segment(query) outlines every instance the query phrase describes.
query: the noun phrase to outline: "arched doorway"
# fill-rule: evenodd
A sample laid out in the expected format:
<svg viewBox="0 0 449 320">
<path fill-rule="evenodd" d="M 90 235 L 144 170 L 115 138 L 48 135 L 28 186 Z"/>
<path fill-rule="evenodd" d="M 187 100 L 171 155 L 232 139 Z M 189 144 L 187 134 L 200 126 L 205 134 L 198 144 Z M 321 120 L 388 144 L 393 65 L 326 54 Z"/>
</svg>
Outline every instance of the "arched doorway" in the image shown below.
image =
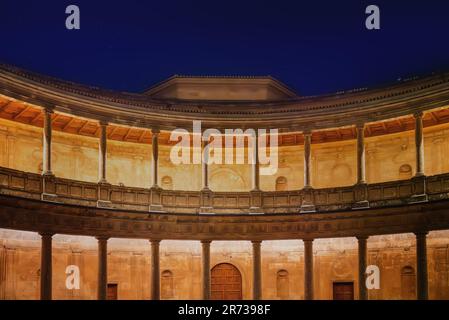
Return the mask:
<svg viewBox="0 0 449 320">
<path fill-rule="evenodd" d="M 227 263 L 221 263 L 212 268 L 211 273 L 211 299 L 216 300 L 238 300 L 242 299 L 242 279 L 241 275 L 239 271 L 234 265 Z"/>
</svg>

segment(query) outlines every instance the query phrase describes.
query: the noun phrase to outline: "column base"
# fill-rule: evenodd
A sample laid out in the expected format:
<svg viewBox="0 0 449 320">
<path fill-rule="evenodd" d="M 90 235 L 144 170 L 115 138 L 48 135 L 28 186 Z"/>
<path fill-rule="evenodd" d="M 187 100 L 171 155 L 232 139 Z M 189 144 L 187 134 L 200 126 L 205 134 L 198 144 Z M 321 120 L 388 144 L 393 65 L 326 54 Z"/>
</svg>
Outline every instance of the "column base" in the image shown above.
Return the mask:
<svg viewBox="0 0 449 320">
<path fill-rule="evenodd" d="M 413 204 L 416 203 L 421 203 L 426 202 L 428 201 L 428 197 L 426 193 L 427 189 L 426 184 L 426 179 L 427 179 L 425 175 L 421 173 L 417 173 L 411 180 L 413 184 L 413 195 L 409 198 L 409 203 Z"/>
<path fill-rule="evenodd" d="M 201 214 L 209 215 L 216 214 L 212 211 L 214 210 L 213 207 L 209 206 L 207 207 L 201 207 L 198 209 L 198 213 Z"/>
<path fill-rule="evenodd" d="M 428 195 L 426 194 L 420 194 L 418 195 L 412 195 L 410 198 L 409 202 L 410 204 L 421 203 L 428 202 Z"/>
<path fill-rule="evenodd" d="M 42 175 L 43 176 L 47 178 L 54 178 L 55 176 L 53 172 L 51 171 L 46 171 L 48 172 L 43 172 Z"/>
<path fill-rule="evenodd" d="M 162 193 L 163 189 L 161 188 L 156 184 L 150 188 L 150 198 L 149 211 L 151 212 L 160 213 L 164 213 L 162 202 Z"/>
<path fill-rule="evenodd" d="M 149 206 L 149 210 L 150 212 L 161 213 L 165 213 L 164 209 L 163 211 L 163 206 L 161 205 L 155 205 L 153 204 Z"/>
<path fill-rule="evenodd" d="M 302 204 L 300 208 L 300 213 L 312 213 L 316 212 L 316 208 L 315 205 L 311 204 L 309 204 L 305 203 L 307 204 Z"/>
<path fill-rule="evenodd" d="M 58 196 L 55 194 L 46 193 L 42 193 L 41 195 L 41 199 L 42 201 L 53 202 L 58 202 Z"/>
<path fill-rule="evenodd" d="M 265 214 L 260 207 L 250 207 L 250 209 L 248 210 L 250 210 L 249 214 L 254 215 L 261 215 Z"/>
<path fill-rule="evenodd" d="M 100 208 L 106 209 L 110 209 L 114 208 L 112 206 L 112 202 L 110 201 L 101 200 L 97 200 L 97 207 Z"/>
<path fill-rule="evenodd" d="M 369 201 L 367 200 L 364 200 L 356 202 L 352 205 L 352 209 L 355 210 L 362 209 L 366 209 L 370 208 Z"/>
</svg>

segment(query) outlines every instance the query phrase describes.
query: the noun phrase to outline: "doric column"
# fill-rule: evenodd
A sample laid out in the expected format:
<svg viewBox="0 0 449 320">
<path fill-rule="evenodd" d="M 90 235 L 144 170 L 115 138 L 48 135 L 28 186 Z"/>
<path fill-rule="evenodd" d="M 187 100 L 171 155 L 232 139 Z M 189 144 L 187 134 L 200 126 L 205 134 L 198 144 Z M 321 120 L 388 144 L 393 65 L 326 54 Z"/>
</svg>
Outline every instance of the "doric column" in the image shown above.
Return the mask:
<svg viewBox="0 0 449 320">
<path fill-rule="evenodd" d="M 52 152 L 52 120 L 53 108 L 44 108 L 44 116 L 43 139 L 43 175 L 53 175 L 52 170 L 51 154 Z"/>
<path fill-rule="evenodd" d="M 428 282 L 427 259 L 427 249 L 426 242 L 427 232 L 421 232 L 419 233 L 415 233 L 416 237 L 416 248 L 417 270 L 417 296 L 418 300 L 428 300 Z"/>
<path fill-rule="evenodd" d="M 100 122 L 100 129 L 99 150 L 99 183 L 107 183 L 106 174 L 106 169 L 107 147 L 107 123 L 105 122 Z"/>
<path fill-rule="evenodd" d="M 253 270 L 253 300 L 260 300 L 262 297 L 262 286 L 261 263 L 261 241 L 252 241 L 252 252 L 253 264 L 252 262 Z"/>
<path fill-rule="evenodd" d="M 367 264 L 367 241 L 368 237 L 364 236 L 359 236 L 358 238 L 357 236 L 358 244 L 358 276 L 359 296 L 359 300 L 368 300 L 368 294 L 366 284 L 365 282 L 366 278 L 365 276 Z"/>
<path fill-rule="evenodd" d="M 151 286 L 151 299 L 154 300 L 160 300 L 160 265 L 159 256 L 160 240 L 150 240 L 151 248 L 151 271 L 150 275 L 151 279 L 150 278 Z"/>
<path fill-rule="evenodd" d="M 356 125 L 357 135 L 357 182 L 358 184 L 362 184 L 366 183 L 366 174 L 365 153 L 364 132 L 364 123 L 360 123 Z"/>
<path fill-rule="evenodd" d="M 304 239 L 304 256 L 305 254 L 304 263 L 304 300 L 314 300 L 313 271 L 313 239 Z"/>
<path fill-rule="evenodd" d="M 253 137 L 254 141 L 253 146 L 253 150 L 252 177 L 252 191 L 259 191 L 260 189 L 260 185 L 259 180 L 260 182 L 259 165 L 259 139 L 258 130 L 255 130 L 255 137 Z"/>
<path fill-rule="evenodd" d="M 210 300 L 211 288 L 211 283 L 210 260 L 210 247 L 211 241 L 203 240 L 202 242 L 201 240 L 202 250 L 202 266 L 201 270 L 202 276 L 202 299 L 205 300 Z"/>
<path fill-rule="evenodd" d="M 41 253 L 40 284 L 40 300 L 52 300 L 52 238 L 53 234 L 49 233 L 39 233 L 41 237 Z"/>
<path fill-rule="evenodd" d="M 97 290 L 97 300 L 107 300 L 107 245 L 108 237 L 97 237 L 98 245 L 98 267 Z"/>
<path fill-rule="evenodd" d="M 312 135 L 311 131 L 305 131 L 303 132 L 304 136 L 304 188 L 306 189 L 311 188 L 311 139 Z"/>
<path fill-rule="evenodd" d="M 423 114 L 422 112 L 418 112 L 414 114 L 415 122 L 415 133 L 416 155 L 416 175 L 417 177 L 425 175 L 424 174 L 424 154 L 423 131 Z"/>
<path fill-rule="evenodd" d="M 158 188 L 158 157 L 159 153 L 158 148 L 159 150 L 158 143 L 158 139 L 160 131 L 157 129 L 152 129 L 152 160 L 151 164 L 152 182 L 152 187 L 154 188 Z"/>
</svg>

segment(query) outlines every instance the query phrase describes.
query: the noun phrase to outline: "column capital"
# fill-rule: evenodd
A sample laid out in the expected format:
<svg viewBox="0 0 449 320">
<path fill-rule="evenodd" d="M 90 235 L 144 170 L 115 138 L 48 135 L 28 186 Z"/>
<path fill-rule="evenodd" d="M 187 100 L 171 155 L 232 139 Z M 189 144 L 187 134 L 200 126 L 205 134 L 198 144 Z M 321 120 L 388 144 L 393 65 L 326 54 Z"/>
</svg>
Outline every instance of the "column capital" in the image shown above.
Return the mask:
<svg viewBox="0 0 449 320">
<path fill-rule="evenodd" d="M 108 126 L 109 124 L 109 122 L 108 121 L 103 119 L 104 120 L 99 120 L 98 122 L 100 126 Z"/>
<path fill-rule="evenodd" d="M 358 241 L 364 241 L 368 240 L 369 236 L 363 235 L 357 235 L 356 238 Z"/>
<path fill-rule="evenodd" d="M 55 106 L 44 106 L 43 108 L 43 112 L 49 114 L 53 114 L 54 112 Z"/>
<path fill-rule="evenodd" d="M 417 111 L 413 113 L 413 115 L 415 119 L 420 118 L 424 117 L 423 116 L 423 111 Z"/>
<path fill-rule="evenodd" d="M 416 235 L 414 236 L 419 237 L 425 237 L 427 236 L 429 232 L 427 231 L 418 231 L 413 233 Z"/>
<path fill-rule="evenodd" d="M 54 233 L 45 231 L 43 232 L 39 232 L 39 235 L 42 237 L 52 237 L 56 234 Z"/>
<path fill-rule="evenodd" d="M 312 134 L 312 130 L 310 129 L 304 129 L 302 132 L 304 136 L 311 136 Z"/>
<path fill-rule="evenodd" d="M 109 237 L 107 236 L 95 236 L 95 238 L 99 241 L 105 241 L 109 240 Z"/>
<path fill-rule="evenodd" d="M 156 245 L 161 244 L 159 243 L 163 240 L 159 239 L 149 239 L 149 241 L 151 244 L 152 245 Z"/>
<path fill-rule="evenodd" d="M 263 240 L 251 240 L 251 243 L 254 245 L 261 245 L 262 241 Z"/>
<path fill-rule="evenodd" d="M 361 122 L 356 122 L 355 126 L 357 128 L 355 129 L 362 130 L 365 128 L 365 122 L 363 122 L 359 121 Z"/>
<path fill-rule="evenodd" d="M 315 240 L 312 238 L 306 238 L 302 239 L 304 243 L 309 242 L 307 243 L 311 243 Z"/>
<path fill-rule="evenodd" d="M 155 128 L 151 128 L 151 132 L 153 135 L 157 135 L 160 134 L 160 129 L 156 127 Z"/>
<path fill-rule="evenodd" d="M 201 244 L 211 244 L 212 240 L 200 240 Z"/>
</svg>

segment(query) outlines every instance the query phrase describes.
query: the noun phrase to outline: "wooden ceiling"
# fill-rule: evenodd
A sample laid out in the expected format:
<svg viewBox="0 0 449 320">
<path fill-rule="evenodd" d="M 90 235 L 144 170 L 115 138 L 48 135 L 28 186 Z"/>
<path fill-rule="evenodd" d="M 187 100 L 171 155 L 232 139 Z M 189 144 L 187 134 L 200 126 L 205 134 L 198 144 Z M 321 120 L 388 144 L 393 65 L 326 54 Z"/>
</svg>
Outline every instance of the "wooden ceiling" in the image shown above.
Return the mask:
<svg viewBox="0 0 449 320">
<path fill-rule="evenodd" d="M 13 101 L 0 96 L 0 118 L 1 118 L 39 127 L 43 127 L 43 116 L 42 109 L 19 101 Z M 91 137 L 99 137 L 99 125 L 96 121 L 80 118 L 65 114 L 55 113 L 52 117 L 52 128 L 57 131 L 81 135 Z M 365 130 L 366 137 L 376 136 L 400 132 L 414 129 L 414 117 L 410 116 L 373 123 L 367 124 Z M 107 129 L 108 139 L 128 142 L 150 144 L 152 135 L 150 130 L 141 128 L 120 126 L 110 124 Z M 316 131 L 312 133 L 312 143 L 320 143 L 354 139 L 356 138 L 356 131 L 355 127 L 346 127 L 328 130 Z M 432 126 L 449 122 L 449 108 L 435 110 L 425 113 L 423 120 L 425 127 Z M 293 133 L 279 135 L 279 145 L 282 146 L 302 144 L 304 140 L 302 133 Z M 170 135 L 169 132 L 161 132 L 159 140 L 161 144 L 176 144 L 169 140 Z"/>
</svg>

